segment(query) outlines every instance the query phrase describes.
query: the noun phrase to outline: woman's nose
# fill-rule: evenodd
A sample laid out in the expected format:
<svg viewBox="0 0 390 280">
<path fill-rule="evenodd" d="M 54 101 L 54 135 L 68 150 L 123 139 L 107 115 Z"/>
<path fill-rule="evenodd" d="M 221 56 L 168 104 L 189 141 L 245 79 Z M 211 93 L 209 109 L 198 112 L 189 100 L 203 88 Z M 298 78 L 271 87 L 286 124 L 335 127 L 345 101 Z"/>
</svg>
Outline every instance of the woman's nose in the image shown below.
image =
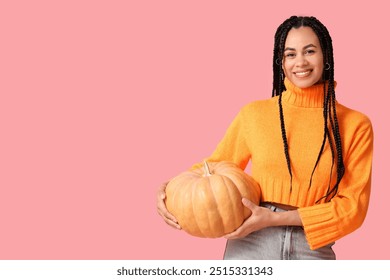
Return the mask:
<svg viewBox="0 0 390 280">
<path fill-rule="evenodd" d="M 303 55 L 298 55 L 297 58 L 296 62 L 296 66 L 305 66 L 309 63 L 308 62 L 305 56 Z"/>
</svg>

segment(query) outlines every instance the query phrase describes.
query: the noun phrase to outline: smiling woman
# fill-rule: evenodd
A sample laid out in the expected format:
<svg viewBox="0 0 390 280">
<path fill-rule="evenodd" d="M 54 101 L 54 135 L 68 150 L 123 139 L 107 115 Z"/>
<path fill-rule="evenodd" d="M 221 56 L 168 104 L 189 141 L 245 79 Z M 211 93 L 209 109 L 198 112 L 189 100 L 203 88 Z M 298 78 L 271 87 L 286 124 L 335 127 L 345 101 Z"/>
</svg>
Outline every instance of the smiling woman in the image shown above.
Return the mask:
<svg viewBox="0 0 390 280">
<path fill-rule="evenodd" d="M 371 173 L 373 149 L 373 130 L 369 118 L 360 112 L 347 108 L 336 101 L 335 93 L 334 66 L 332 40 L 326 27 L 314 17 L 302 17 L 292 16 L 281 24 L 276 31 L 275 38 L 273 64 L 273 83 L 272 98 L 253 102 L 243 107 L 231 124 L 223 138 L 212 155 L 205 160 L 210 162 L 231 161 L 244 170 L 250 160 L 253 178 L 259 183 L 261 190 L 261 200 L 259 206 L 244 198 L 242 202 L 252 213 L 237 230 L 225 236 L 228 239 L 224 259 L 336 259 L 332 247 L 335 241 L 352 232 L 362 225 L 368 209 L 371 185 Z M 158 191 L 157 208 L 166 223 L 176 228 L 180 228 L 174 216 L 167 211 L 165 204 L 165 183 Z"/>
<path fill-rule="evenodd" d="M 322 49 L 318 38 L 313 30 L 309 27 L 302 27 L 298 28 L 293 28 L 288 34 L 285 45 L 283 63 L 283 70 L 287 78 L 294 84 L 300 88 L 307 88 L 317 83 L 322 81 L 322 77 L 324 66 Z"/>
</svg>

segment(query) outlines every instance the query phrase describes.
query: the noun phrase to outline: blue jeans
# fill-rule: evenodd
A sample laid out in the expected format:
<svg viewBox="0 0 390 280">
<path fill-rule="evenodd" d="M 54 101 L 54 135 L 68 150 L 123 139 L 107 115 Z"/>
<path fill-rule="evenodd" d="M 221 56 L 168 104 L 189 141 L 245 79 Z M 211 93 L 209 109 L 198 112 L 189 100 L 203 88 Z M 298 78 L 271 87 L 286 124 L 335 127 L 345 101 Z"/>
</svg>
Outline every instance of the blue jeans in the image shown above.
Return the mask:
<svg viewBox="0 0 390 280">
<path fill-rule="evenodd" d="M 316 250 L 311 250 L 307 242 L 303 228 L 299 226 L 281 226 L 277 227 L 269 227 L 252 233 L 245 237 L 240 239 L 228 240 L 226 246 L 224 256 L 224 260 L 238 260 L 240 259 L 255 260 L 335 260 L 336 257 L 332 247 L 335 243 L 332 243 Z M 269 204 L 261 204 L 262 207 L 266 207 L 276 212 L 285 211 L 284 210 Z"/>
</svg>

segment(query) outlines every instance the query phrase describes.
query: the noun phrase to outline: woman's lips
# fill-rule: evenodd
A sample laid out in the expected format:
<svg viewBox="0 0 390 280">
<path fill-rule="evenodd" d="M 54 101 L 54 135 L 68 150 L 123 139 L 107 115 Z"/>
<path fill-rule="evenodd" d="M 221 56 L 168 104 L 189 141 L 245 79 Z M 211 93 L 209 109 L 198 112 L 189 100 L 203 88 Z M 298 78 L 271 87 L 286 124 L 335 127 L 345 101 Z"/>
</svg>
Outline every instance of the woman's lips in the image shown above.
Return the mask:
<svg viewBox="0 0 390 280">
<path fill-rule="evenodd" d="M 295 72 L 293 73 L 299 78 L 303 78 L 309 76 L 312 71 L 313 70 L 307 70 L 303 71 Z"/>
</svg>

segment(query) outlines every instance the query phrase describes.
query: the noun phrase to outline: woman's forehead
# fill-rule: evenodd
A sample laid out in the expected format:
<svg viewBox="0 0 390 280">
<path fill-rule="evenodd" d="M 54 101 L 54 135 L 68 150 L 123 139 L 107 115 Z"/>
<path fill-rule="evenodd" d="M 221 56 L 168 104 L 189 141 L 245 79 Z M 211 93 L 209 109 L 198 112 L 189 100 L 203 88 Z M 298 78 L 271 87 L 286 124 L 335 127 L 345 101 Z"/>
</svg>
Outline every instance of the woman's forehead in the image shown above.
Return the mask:
<svg viewBox="0 0 390 280">
<path fill-rule="evenodd" d="M 319 45 L 319 41 L 318 37 L 312 28 L 303 26 L 305 27 L 293 28 L 288 32 L 285 43 L 285 48 L 299 48 L 304 47 L 310 44 L 311 44 L 318 47 Z"/>
</svg>

